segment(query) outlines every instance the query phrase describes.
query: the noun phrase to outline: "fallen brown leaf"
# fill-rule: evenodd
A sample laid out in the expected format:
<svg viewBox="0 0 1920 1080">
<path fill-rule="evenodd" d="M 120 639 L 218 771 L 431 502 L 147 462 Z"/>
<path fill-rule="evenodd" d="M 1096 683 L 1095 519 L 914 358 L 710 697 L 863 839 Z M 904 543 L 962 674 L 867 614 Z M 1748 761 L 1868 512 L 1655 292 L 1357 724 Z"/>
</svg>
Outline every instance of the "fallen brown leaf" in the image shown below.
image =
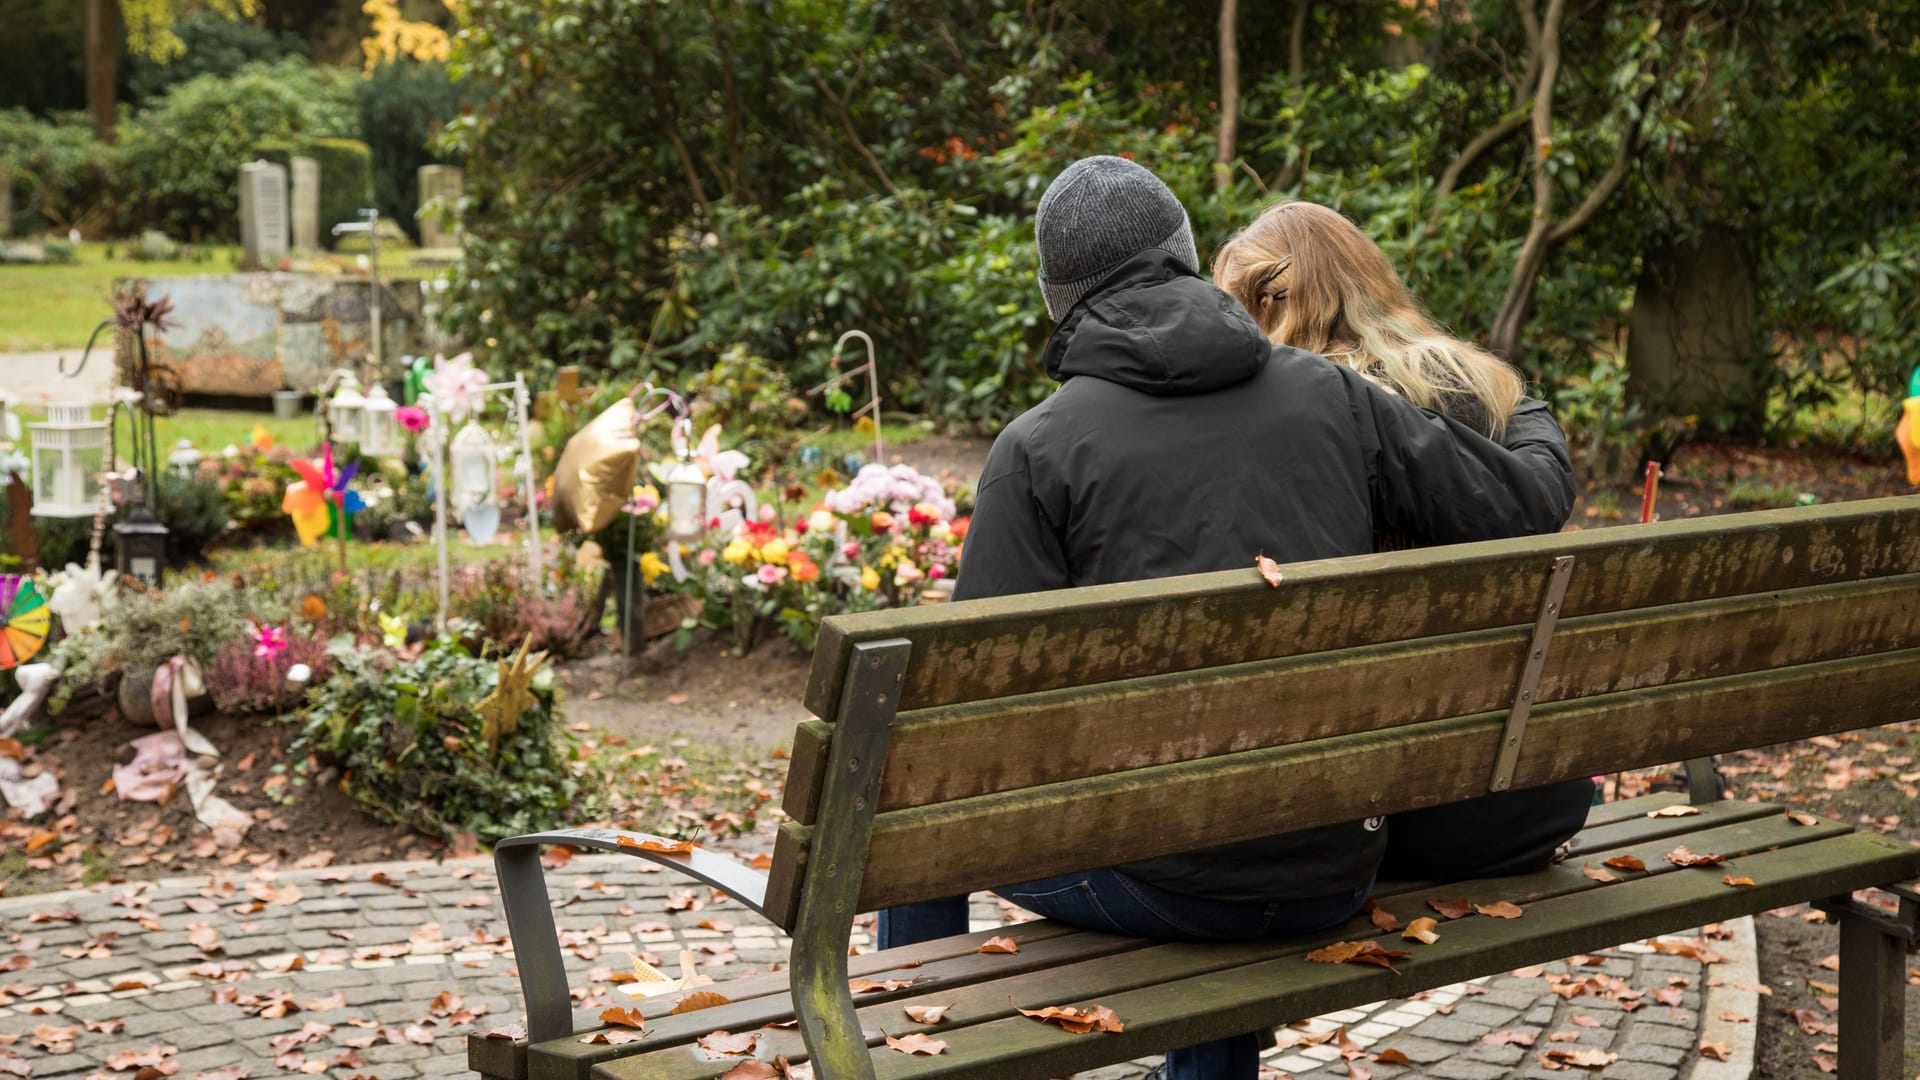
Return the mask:
<svg viewBox="0 0 1920 1080">
<path fill-rule="evenodd" d="M 1535 1044 L 1536 1038 L 1533 1033 L 1513 1030 L 1497 1030 L 1489 1033 L 1481 1037 L 1480 1044 L 1490 1046 L 1515 1045 L 1530 1047 Z"/>
<path fill-rule="evenodd" d="M 1439 939 L 1439 935 L 1435 932 L 1437 924 L 1435 920 L 1429 917 L 1421 917 L 1411 921 L 1402 932 L 1401 937 L 1406 940 L 1416 940 L 1426 944 L 1435 944 Z"/>
<path fill-rule="evenodd" d="M 1618 879 L 1613 874 L 1606 870 L 1582 864 L 1582 874 L 1588 878 L 1597 882 L 1612 882 Z"/>
<path fill-rule="evenodd" d="M 1474 905 L 1474 910 L 1484 916 L 1505 919 L 1513 919 L 1521 917 L 1523 913 L 1523 909 L 1507 901 L 1499 901 L 1489 905 Z"/>
<path fill-rule="evenodd" d="M 1605 860 L 1603 865 L 1613 869 L 1631 871 L 1642 871 L 1646 869 L 1644 862 L 1637 857 L 1629 855 L 1622 855 Z"/>
<path fill-rule="evenodd" d="M 1579 1049 L 1573 1050 L 1551 1049 L 1541 1056 L 1540 1060 L 1543 1066 L 1552 1069 L 1557 1064 L 1561 1067 L 1571 1066 L 1583 1068 L 1603 1068 L 1614 1063 L 1618 1058 L 1618 1054 L 1598 1049 Z"/>
<path fill-rule="evenodd" d="M 865 978 L 851 980 L 849 984 L 849 991 L 853 994 L 888 992 L 908 988 L 914 984 L 915 979 L 893 980 L 876 980 Z"/>
<path fill-rule="evenodd" d="M 1277 587 L 1281 584 L 1283 579 L 1279 564 L 1263 554 L 1256 556 L 1255 564 L 1261 578 L 1271 587 Z"/>
<path fill-rule="evenodd" d="M 1009 937 L 1001 936 L 996 936 L 989 939 L 978 948 L 978 952 L 984 954 L 1015 954 L 1019 951 L 1018 944 Z"/>
<path fill-rule="evenodd" d="M 1390 912 L 1376 905 L 1369 899 L 1366 908 L 1371 923 L 1381 931 L 1391 933 L 1401 928 L 1400 920 Z"/>
<path fill-rule="evenodd" d="M 1449 920 L 1459 919 L 1467 915 L 1473 909 L 1470 900 L 1463 898 L 1456 900 L 1442 901 L 1432 900 L 1426 901 L 1428 906 L 1443 917 Z"/>
<path fill-rule="evenodd" d="M 1683 845 L 1667 853 L 1664 860 L 1680 867 L 1704 867 L 1717 865 L 1725 861 L 1726 856 L 1718 854 L 1697 854 L 1692 852 Z"/>
<path fill-rule="evenodd" d="M 1697 815 L 1701 812 L 1698 807 L 1684 804 L 1668 805 L 1649 812 L 1644 816 L 1651 818 L 1668 818 Z"/>
<path fill-rule="evenodd" d="M 599 1014 L 599 1019 L 604 1023 L 638 1029 L 644 1028 L 644 1018 L 640 1010 L 636 1008 L 625 1008 L 616 1006 L 607 1008 Z"/>
<path fill-rule="evenodd" d="M 717 1030 L 694 1040 L 699 1046 L 710 1054 L 723 1057 L 752 1055 L 757 1044 L 758 1035 L 753 1033 L 732 1034 L 724 1030 Z"/>
<path fill-rule="evenodd" d="M 1729 1044 L 1703 1039 L 1699 1043 L 1699 1052 L 1705 1057 L 1724 1062 L 1730 1059 L 1732 1052 L 1732 1048 Z"/>
<path fill-rule="evenodd" d="M 886 1036 L 884 1041 L 892 1049 L 905 1054 L 933 1056 L 943 1053 L 948 1047 L 948 1042 L 933 1039 L 925 1034 L 914 1033 L 900 1037 Z"/>
<path fill-rule="evenodd" d="M 1743 876 L 1737 877 L 1730 875 L 1723 876 L 1723 884 L 1732 887 L 1750 887 L 1755 885 L 1754 880 L 1750 877 Z"/>
<path fill-rule="evenodd" d="M 1036 1010 L 1020 1009 L 1021 1014 L 1043 1023 L 1053 1023 L 1072 1034 L 1081 1035 L 1097 1030 L 1113 1033 L 1124 1031 L 1124 1024 L 1110 1008 L 1096 1004 L 1083 1008 L 1051 1006 Z"/>
<path fill-rule="evenodd" d="M 1396 971 L 1391 961 L 1411 956 L 1410 952 L 1386 950 L 1375 941 L 1370 940 L 1362 942 L 1340 942 L 1308 953 L 1305 957 L 1308 961 L 1332 964 L 1357 963 L 1373 965 Z"/>
<path fill-rule="evenodd" d="M 688 994 L 677 1001 L 669 1014 L 677 1015 L 731 1003 L 730 999 L 714 991 L 701 990 Z"/>
<path fill-rule="evenodd" d="M 1388 1048 L 1375 1055 L 1374 1060 L 1379 1063 L 1386 1064 L 1412 1064 L 1411 1059 L 1401 1051 L 1395 1048 Z"/>
<path fill-rule="evenodd" d="M 939 1024 L 947 1011 L 951 1009 L 952 1005 L 931 1005 L 929 1006 L 905 1006 L 905 1012 L 915 1022 L 927 1024 Z"/>
</svg>

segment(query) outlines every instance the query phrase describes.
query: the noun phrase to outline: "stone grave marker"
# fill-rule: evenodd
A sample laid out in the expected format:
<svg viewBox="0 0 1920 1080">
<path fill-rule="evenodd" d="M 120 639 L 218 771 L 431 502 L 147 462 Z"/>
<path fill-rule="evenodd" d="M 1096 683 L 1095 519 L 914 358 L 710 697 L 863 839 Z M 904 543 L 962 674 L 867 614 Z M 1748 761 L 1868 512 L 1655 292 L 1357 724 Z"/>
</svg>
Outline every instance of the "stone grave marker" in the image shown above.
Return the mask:
<svg viewBox="0 0 1920 1080">
<path fill-rule="evenodd" d="M 445 216 L 454 211 L 463 193 L 464 171 L 457 166 L 427 165 L 419 168 L 417 175 L 420 207 L 419 222 L 421 247 L 426 249 L 458 247 L 460 242 L 458 224 Z M 439 206 L 434 206 L 434 200 L 439 200 Z"/>
<path fill-rule="evenodd" d="M 242 165 L 240 171 L 240 222 L 244 258 L 249 264 L 265 269 L 273 269 L 288 255 L 287 170 L 277 163 L 256 161 Z"/>
<path fill-rule="evenodd" d="M 291 159 L 291 219 L 293 247 L 298 250 L 314 250 L 320 248 L 320 168 L 316 159 L 296 156 Z"/>
</svg>

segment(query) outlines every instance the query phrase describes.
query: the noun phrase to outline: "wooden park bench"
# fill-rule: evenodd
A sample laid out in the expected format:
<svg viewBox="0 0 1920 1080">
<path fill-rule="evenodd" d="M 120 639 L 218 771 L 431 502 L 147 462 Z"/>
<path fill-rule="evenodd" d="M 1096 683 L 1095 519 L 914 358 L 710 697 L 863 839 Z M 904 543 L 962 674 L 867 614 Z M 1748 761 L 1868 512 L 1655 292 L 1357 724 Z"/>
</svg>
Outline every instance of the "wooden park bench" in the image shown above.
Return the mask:
<svg viewBox="0 0 1920 1080">
<path fill-rule="evenodd" d="M 1482 881 L 1382 884 L 1374 899 L 1403 923 L 1427 914 L 1431 898 L 1517 903 L 1521 918 L 1445 921 L 1435 944 L 1383 940 L 1410 953 L 1390 968 L 1306 962 L 1305 954 L 1330 943 L 1384 937 L 1365 916 L 1321 934 L 1224 944 L 1156 944 L 1036 921 L 997 931 L 1018 941 L 1017 954 L 980 954 L 984 933 L 848 958 L 854 913 L 1571 778 L 1645 767 L 1920 717 L 1920 496 L 1301 563 L 1272 588 L 1250 570 L 830 618 L 815 653 L 789 775 L 783 824 L 768 874 L 711 852 L 664 856 L 631 845 L 645 838 L 600 829 L 543 833 L 502 842 L 495 856 L 529 1017 L 529 1039 L 470 1038 L 471 1068 L 499 1080 L 627 1080 L 720 1077 L 744 1059 L 710 1057 L 694 1040 L 717 1030 L 757 1033 L 754 1056 L 812 1062 L 820 1080 L 928 1076 L 1047 1078 L 1804 901 L 1824 904 L 1841 925 L 1840 1075 L 1848 1079 L 1902 1077 L 1905 945 L 1920 924 L 1919 897 L 1898 884 L 1920 875 L 1920 849 L 1762 803 L 1720 802 L 1696 783 L 1696 815 L 1646 816 L 1680 794 L 1597 807 L 1566 860 L 1542 873 Z M 674 1016 L 655 998 L 637 1041 L 593 1043 L 594 1014 L 574 1017 L 538 855 L 547 844 L 621 852 L 664 863 L 727 893 L 793 935 L 790 970 L 713 986 L 729 1003 Z M 1015 1010 L 1097 1004 L 1111 1008 L 1125 1030 L 1075 1035 Z M 918 1032 L 948 1043 L 938 1056 L 901 1054 L 882 1040 Z M 1663 857 L 1678 846 L 1729 857 L 1711 869 L 1683 869 Z M 1581 872 L 1623 854 L 1646 864 L 1603 883 Z M 903 1005 L 950 1005 L 938 1024 L 912 1021 Z M 1874 887 L 1893 890 L 1892 910 L 1852 895 Z M 854 975 L 896 987 L 851 994 Z"/>
</svg>

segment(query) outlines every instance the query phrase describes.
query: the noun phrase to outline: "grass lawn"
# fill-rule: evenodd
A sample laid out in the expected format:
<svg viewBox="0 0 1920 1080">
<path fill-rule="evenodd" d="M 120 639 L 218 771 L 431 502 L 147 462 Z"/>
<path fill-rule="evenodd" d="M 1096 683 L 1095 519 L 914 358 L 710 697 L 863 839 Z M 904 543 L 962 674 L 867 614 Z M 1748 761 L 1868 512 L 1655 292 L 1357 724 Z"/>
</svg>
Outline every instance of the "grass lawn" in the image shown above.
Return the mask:
<svg viewBox="0 0 1920 1080">
<path fill-rule="evenodd" d="M 304 453 L 318 444 L 318 430 L 311 415 L 283 421 L 267 410 L 255 411 L 204 409 L 185 409 L 174 415 L 159 417 L 155 423 L 156 437 L 163 455 L 183 437 L 206 454 L 216 454 L 229 444 L 245 447 L 250 442 L 255 425 L 263 426 L 277 441 Z M 24 407 L 21 411 L 25 437 L 23 452 L 32 445 L 31 424 L 41 417 Z M 122 417 L 119 431 L 123 456 L 131 433 L 126 418 Z"/>
<path fill-rule="evenodd" d="M 108 299 L 114 278 L 133 276 L 167 277 L 235 273 L 240 248 L 229 245 L 196 246 L 194 258 L 140 263 L 116 256 L 127 249 L 128 243 L 86 242 L 77 247 L 78 262 L 68 265 L 0 265 L 0 353 L 76 348 L 83 345 L 95 326 L 109 315 Z M 439 269 L 415 268 L 413 251 L 392 249 L 381 254 L 382 273 L 439 273 Z M 321 261 L 340 271 L 353 264 L 352 255 L 333 255 Z"/>
</svg>

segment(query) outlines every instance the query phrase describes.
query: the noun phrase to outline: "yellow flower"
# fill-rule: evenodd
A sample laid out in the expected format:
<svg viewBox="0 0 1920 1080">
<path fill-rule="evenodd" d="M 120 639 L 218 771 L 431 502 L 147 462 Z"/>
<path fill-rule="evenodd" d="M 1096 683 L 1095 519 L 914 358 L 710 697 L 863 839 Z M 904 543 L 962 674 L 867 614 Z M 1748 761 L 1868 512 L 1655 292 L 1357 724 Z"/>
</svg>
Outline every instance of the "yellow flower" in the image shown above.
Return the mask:
<svg viewBox="0 0 1920 1080">
<path fill-rule="evenodd" d="M 862 567 L 860 582 L 862 588 L 870 591 L 878 589 L 880 584 L 880 575 L 872 566 Z"/>
<path fill-rule="evenodd" d="M 759 548 L 758 556 L 762 562 L 773 564 L 784 564 L 788 558 L 789 552 L 788 546 L 783 539 L 776 537 Z"/>
<path fill-rule="evenodd" d="M 651 586 L 660 576 L 669 571 L 669 564 L 655 552 L 649 551 L 642 555 L 639 561 L 644 584 Z"/>
<path fill-rule="evenodd" d="M 737 564 L 744 564 L 753 555 L 753 548 L 744 538 L 736 537 L 722 550 L 721 557 L 727 562 Z"/>
</svg>

